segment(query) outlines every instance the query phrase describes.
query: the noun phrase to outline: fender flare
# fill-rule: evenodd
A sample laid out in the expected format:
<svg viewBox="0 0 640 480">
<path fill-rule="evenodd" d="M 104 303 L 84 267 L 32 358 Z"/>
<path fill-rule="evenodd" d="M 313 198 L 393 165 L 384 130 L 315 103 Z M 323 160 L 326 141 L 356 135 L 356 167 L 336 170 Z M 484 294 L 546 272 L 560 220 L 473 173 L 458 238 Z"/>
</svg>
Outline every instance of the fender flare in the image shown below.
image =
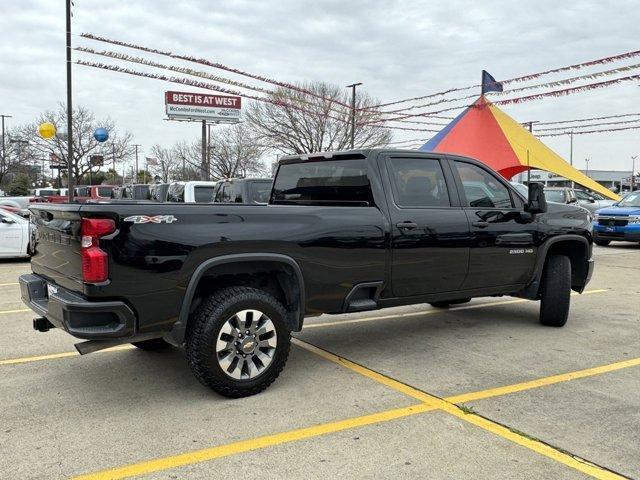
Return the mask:
<svg viewBox="0 0 640 480">
<path fill-rule="evenodd" d="M 294 259 L 286 255 L 271 253 L 244 253 L 227 255 L 212 258 L 203 262 L 197 267 L 192 275 L 186 288 L 178 318 L 171 331 L 168 339 L 173 343 L 177 345 L 183 344 L 185 338 L 190 309 L 196 289 L 201 279 L 210 268 L 223 264 L 253 262 L 268 262 L 284 264 L 292 268 L 296 278 L 300 294 L 299 302 L 300 306 L 297 321 L 300 329 L 304 320 L 305 310 L 305 289 L 302 271 L 300 267 Z"/>
<path fill-rule="evenodd" d="M 542 275 L 548 252 L 551 246 L 560 242 L 569 241 L 577 241 L 583 243 L 588 254 L 590 257 L 591 253 L 590 242 L 583 236 L 575 234 L 565 234 L 552 237 L 545 241 L 538 249 L 535 267 L 530 284 L 518 295 L 530 299 L 537 299 L 539 289 Z M 590 261 L 587 257 L 586 261 Z"/>
</svg>

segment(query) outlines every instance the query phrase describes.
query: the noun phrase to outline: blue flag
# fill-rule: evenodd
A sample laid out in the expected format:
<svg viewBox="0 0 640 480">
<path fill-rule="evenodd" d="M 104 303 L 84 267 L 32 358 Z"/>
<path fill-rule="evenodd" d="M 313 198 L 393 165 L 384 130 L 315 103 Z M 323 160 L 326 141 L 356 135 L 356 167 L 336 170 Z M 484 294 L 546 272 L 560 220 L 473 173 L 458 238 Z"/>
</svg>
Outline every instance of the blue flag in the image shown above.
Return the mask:
<svg viewBox="0 0 640 480">
<path fill-rule="evenodd" d="M 482 87 L 481 94 L 494 91 L 499 92 L 503 92 L 503 86 L 501 82 L 496 81 L 494 77 L 486 71 L 484 69 L 482 72 Z"/>
</svg>

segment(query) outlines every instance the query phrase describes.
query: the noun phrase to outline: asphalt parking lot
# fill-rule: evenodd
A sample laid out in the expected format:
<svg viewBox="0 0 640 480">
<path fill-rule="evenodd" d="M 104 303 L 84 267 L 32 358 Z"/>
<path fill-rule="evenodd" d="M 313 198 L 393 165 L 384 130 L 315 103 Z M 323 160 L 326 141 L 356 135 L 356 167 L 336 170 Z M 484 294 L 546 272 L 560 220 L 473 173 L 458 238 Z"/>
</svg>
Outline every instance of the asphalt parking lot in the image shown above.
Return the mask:
<svg viewBox="0 0 640 480">
<path fill-rule="evenodd" d="M 558 330 L 537 324 L 538 304 L 514 298 L 481 298 L 447 311 L 421 305 L 357 314 L 311 318 L 295 342 L 287 367 L 275 384 L 262 394 L 241 400 L 223 399 L 199 384 L 191 374 L 180 350 L 153 353 L 125 347 L 81 357 L 74 353 L 73 338 L 57 330 L 39 334 L 31 328 L 32 313 L 20 302 L 17 276 L 29 270 L 28 262 L 0 262 L 0 409 L 0 469 L 2 479 L 125 478 L 139 475 L 157 479 L 208 478 L 490 478 L 639 478 L 640 470 L 640 245 L 621 244 L 609 247 L 595 247 L 596 272 L 584 295 L 573 295 L 569 324 Z"/>
</svg>

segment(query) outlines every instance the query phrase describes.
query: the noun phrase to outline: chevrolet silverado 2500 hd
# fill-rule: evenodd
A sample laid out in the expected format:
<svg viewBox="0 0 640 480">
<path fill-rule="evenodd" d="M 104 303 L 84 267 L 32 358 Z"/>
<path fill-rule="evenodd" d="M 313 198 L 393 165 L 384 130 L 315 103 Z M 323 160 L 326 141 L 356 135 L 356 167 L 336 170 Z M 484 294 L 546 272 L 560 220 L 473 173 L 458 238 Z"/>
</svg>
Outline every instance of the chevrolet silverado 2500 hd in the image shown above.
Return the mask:
<svg viewBox="0 0 640 480">
<path fill-rule="evenodd" d="M 571 290 L 582 292 L 592 274 L 592 226 L 587 213 L 571 205 L 546 204 L 541 184 L 532 184 L 526 200 L 505 179 L 478 161 L 457 156 L 403 150 L 357 150 L 281 158 L 267 206 L 234 204 L 188 204 L 118 201 L 96 204 L 32 205 L 31 211 L 37 230 L 31 274 L 20 276 L 22 300 L 38 314 L 33 327 L 41 332 L 56 327 L 86 341 L 76 346 L 82 354 L 122 343 L 131 343 L 143 349 L 161 349 L 170 344 L 184 346 L 192 372 L 204 384 L 226 396 L 238 397 L 259 393 L 276 379 L 288 358 L 291 332 L 302 330 L 304 318 L 325 313 L 353 312 L 426 302 L 440 308 L 481 296 L 509 295 L 540 300 L 540 323 L 558 328 L 567 322 Z"/>
</svg>

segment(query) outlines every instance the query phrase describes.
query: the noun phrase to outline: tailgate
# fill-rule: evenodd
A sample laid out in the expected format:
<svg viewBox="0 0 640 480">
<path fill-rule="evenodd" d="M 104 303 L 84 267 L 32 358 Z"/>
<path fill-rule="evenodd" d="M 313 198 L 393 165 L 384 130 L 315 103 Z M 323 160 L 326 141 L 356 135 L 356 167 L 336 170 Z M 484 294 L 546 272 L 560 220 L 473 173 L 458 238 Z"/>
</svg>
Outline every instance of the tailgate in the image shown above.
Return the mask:
<svg viewBox="0 0 640 480">
<path fill-rule="evenodd" d="M 32 258 L 31 263 L 33 272 L 43 276 L 49 280 L 66 288 L 78 292 L 83 292 L 80 250 L 80 205 L 74 204 L 63 204 L 57 205 L 43 204 L 41 205 L 32 205 L 30 209 L 32 213 L 31 219 L 34 229 L 31 242 L 35 242 L 34 246 L 35 253 Z"/>
</svg>

